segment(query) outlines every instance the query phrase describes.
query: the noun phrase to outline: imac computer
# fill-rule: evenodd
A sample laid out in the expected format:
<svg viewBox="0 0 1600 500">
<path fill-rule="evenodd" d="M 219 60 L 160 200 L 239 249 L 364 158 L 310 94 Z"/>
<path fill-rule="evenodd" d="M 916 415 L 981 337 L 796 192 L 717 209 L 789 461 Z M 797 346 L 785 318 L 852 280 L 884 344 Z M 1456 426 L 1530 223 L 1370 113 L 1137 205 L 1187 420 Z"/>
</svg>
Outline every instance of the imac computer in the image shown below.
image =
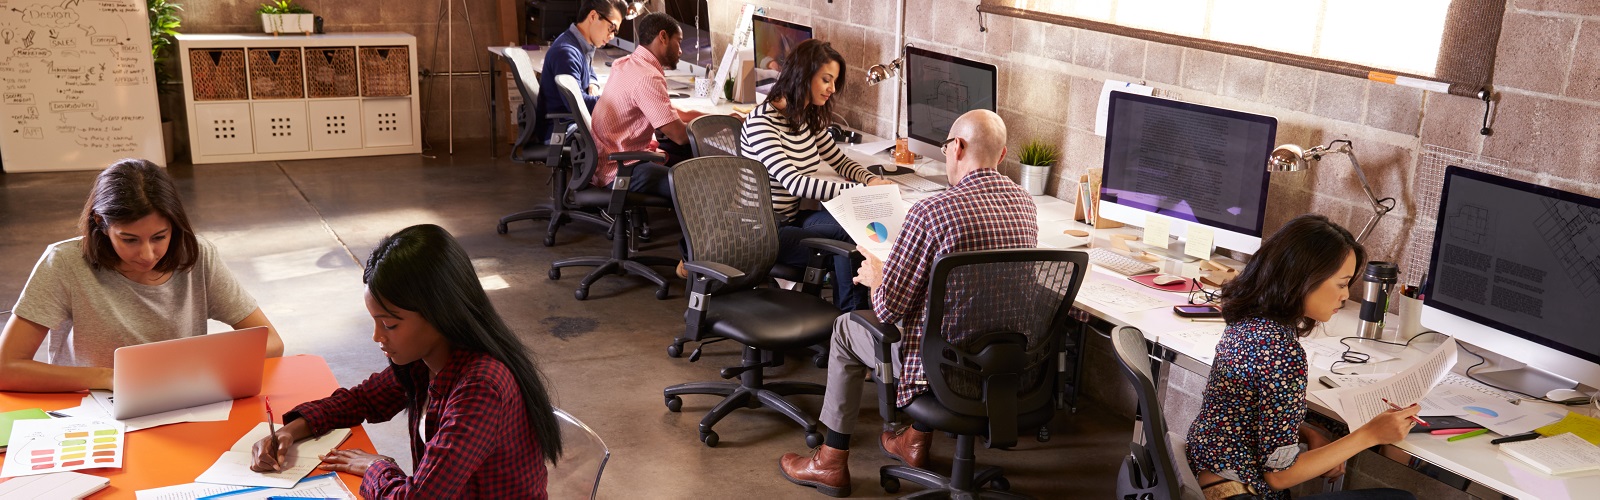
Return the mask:
<svg viewBox="0 0 1600 500">
<path fill-rule="evenodd" d="M 786 59 L 790 51 L 801 43 L 814 37 L 812 27 L 792 23 L 759 15 L 752 15 L 752 30 L 754 57 L 754 77 L 756 81 L 756 103 L 764 102 L 781 73 Z"/>
<path fill-rule="evenodd" d="M 683 54 L 676 68 L 664 68 L 668 71 L 697 76 L 709 76 L 713 63 L 709 16 L 706 0 L 666 0 L 661 6 L 662 12 L 677 20 L 684 39 L 679 43 Z M 630 53 L 638 48 L 637 18 L 622 22 L 611 44 Z"/>
<path fill-rule="evenodd" d="M 1576 383 L 1600 388 L 1600 312 L 1600 199 L 1589 197 L 1449 165 L 1445 173 L 1424 293 L 1421 321 L 1424 326 L 1515 361 L 1473 371 L 1475 377 L 1494 385 L 1540 397 L 1557 388 L 1573 389 Z"/>
<path fill-rule="evenodd" d="M 1184 236 L 1190 223 L 1212 228 L 1216 246 L 1252 255 L 1260 246 L 1269 180 L 1265 165 L 1274 146 L 1277 120 L 1273 117 L 1130 93 L 1112 92 L 1109 101 L 1099 217 L 1143 227 L 1150 216 L 1165 219 L 1171 224 L 1170 234 Z M 1173 253 L 1165 248 L 1151 248 L 1154 252 L 1181 259 L 1182 252 Z"/>
<path fill-rule="evenodd" d="M 940 148 L 955 120 L 964 113 L 976 109 L 997 110 L 997 71 L 994 65 L 939 53 L 907 45 L 906 50 L 904 75 L 906 83 L 907 128 L 910 148 L 913 153 L 943 162 L 944 156 Z"/>
</svg>

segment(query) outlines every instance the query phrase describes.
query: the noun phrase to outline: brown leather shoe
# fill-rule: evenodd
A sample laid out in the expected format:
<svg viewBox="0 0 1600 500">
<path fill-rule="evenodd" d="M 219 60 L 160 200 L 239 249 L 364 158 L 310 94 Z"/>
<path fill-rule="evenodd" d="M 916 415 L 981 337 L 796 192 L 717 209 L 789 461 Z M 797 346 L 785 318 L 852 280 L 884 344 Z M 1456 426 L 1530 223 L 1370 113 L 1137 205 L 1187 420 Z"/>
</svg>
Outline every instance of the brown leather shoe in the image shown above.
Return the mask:
<svg viewBox="0 0 1600 500">
<path fill-rule="evenodd" d="M 925 469 L 927 464 L 928 450 L 931 445 L 932 433 L 919 431 L 907 426 L 896 430 L 884 431 L 880 438 L 880 443 L 885 454 L 890 458 L 901 461 L 906 465 L 916 468 Z"/>
<path fill-rule="evenodd" d="M 676 275 L 681 279 L 688 279 L 688 273 L 685 267 L 685 262 L 681 261 L 677 264 L 676 271 Z"/>
<path fill-rule="evenodd" d="M 823 445 L 815 450 L 809 458 L 792 453 L 785 454 L 780 460 L 780 471 L 789 481 L 800 485 L 814 487 L 820 492 L 831 497 L 845 497 L 850 495 L 851 481 L 847 464 L 849 451 L 836 449 Z"/>
</svg>

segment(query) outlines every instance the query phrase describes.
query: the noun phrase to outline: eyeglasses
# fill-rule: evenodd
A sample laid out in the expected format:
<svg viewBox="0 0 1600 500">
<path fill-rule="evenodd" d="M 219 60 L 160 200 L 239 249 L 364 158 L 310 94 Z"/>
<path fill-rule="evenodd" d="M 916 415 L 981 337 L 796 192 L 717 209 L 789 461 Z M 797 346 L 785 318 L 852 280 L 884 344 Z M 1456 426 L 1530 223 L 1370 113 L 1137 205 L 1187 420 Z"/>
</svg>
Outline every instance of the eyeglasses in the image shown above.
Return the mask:
<svg viewBox="0 0 1600 500">
<path fill-rule="evenodd" d="M 620 27 L 620 22 L 615 22 L 605 18 L 606 23 L 608 24 L 609 34 L 614 35 L 619 31 Z"/>
<path fill-rule="evenodd" d="M 961 138 L 957 137 L 951 137 L 942 142 L 940 145 L 941 152 L 942 151 L 947 148 L 950 144 L 955 143 L 962 140 Z"/>
<path fill-rule="evenodd" d="M 1188 296 L 1188 303 L 1192 305 L 1213 304 L 1219 300 L 1220 296 L 1220 290 L 1206 290 L 1200 280 L 1196 278 L 1191 278 L 1192 284 L 1192 288 Z"/>
</svg>

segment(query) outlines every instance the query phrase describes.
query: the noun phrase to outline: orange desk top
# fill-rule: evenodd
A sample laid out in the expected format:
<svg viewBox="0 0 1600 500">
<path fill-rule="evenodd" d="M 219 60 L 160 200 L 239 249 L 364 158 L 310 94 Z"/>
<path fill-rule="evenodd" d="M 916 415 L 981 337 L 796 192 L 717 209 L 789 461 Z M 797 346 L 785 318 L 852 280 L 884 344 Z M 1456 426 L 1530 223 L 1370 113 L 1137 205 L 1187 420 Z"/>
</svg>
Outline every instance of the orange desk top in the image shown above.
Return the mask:
<svg viewBox="0 0 1600 500">
<path fill-rule="evenodd" d="M 272 397 L 276 412 L 286 412 L 298 404 L 328 396 L 338 385 L 329 367 L 321 357 L 312 354 L 266 359 L 262 393 L 258 396 L 236 400 L 228 421 L 192 422 L 157 427 L 128 433 L 122 469 L 85 469 L 78 472 L 110 478 L 110 485 L 89 498 L 97 499 L 133 499 L 137 490 L 191 483 L 243 435 L 266 419 L 262 396 Z M 0 392 L 0 412 L 37 407 L 48 411 L 75 407 L 81 403 L 84 393 L 55 393 L 43 394 Z M 369 437 L 361 426 L 356 426 L 341 448 L 375 452 Z M 339 475 L 353 493 L 359 491 L 361 477 L 345 473 Z M 273 416 L 281 421 L 281 413 Z"/>
</svg>

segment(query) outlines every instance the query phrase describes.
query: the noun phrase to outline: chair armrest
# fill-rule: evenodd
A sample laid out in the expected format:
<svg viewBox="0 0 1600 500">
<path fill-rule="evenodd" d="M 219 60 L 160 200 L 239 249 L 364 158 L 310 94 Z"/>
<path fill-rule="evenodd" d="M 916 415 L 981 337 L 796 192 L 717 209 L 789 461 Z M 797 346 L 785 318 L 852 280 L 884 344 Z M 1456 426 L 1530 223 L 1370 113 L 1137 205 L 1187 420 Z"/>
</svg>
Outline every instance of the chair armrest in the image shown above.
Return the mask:
<svg viewBox="0 0 1600 500">
<path fill-rule="evenodd" d="M 821 238 L 807 238 L 800 241 L 800 244 L 805 247 L 841 256 L 851 256 L 856 250 L 856 244 L 831 239 Z"/>
<path fill-rule="evenodd" d="M 709 261 L 691 261 L 684 263 L 684 267 L 687 272 L 703 275 L 711 278 L 723 283 L 727 283 L 734 279 L 743 277 L 745 274 L 737 269 L 720 263 Z"/>
<path fill-rule="evenodd" d="M 878 388 L 878 400 L 880 415 L 886 423 L 894 422 L 897 418 L 897 409 L 895 405 L 898 394 L 898 373 L 894 373 L 894 345 L 900 341 L 900 332 L 895 325 L 880 321 L 872 310 L 858 310 L 848 314 L 850 322 L 865 328 L 875 339 L 876 365 L 873 369 Z"/>
<path fill-rule="evenodd" d="M 663 164 L 666 160 L 666 155 L 659 153 L 640 151 L 633 152 L 623 152 L 613 153 L 608 156 L 609 159 L 620 163 L 627 162 L 636 162 L 649 161 Z"/>
<path fill-rule="evenodd" d="M 900 342 L 901 333 L 896 325 L 880 321 L 872 310 L 858 310 L 850 313 L 848 318 L 851 322 L 868 329 L 880 346 L 886 346 Z"/>
</svg>

